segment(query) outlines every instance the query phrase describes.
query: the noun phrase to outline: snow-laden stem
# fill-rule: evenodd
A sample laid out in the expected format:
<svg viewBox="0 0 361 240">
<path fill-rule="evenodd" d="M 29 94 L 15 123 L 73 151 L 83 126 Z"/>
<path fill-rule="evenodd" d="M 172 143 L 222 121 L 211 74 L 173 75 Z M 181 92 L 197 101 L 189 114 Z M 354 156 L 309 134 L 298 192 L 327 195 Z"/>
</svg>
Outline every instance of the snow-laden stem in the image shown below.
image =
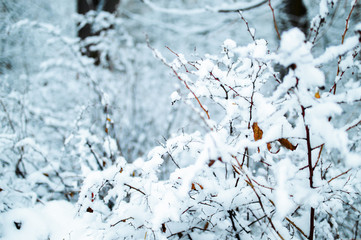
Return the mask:
<svg viewBox="0 0 361 240">
<path fill-rule="evenodd" d="M 345 37 L 347 32 L 349 28 L 349 22 L 353 11 L 357 3 L 357 0 L 355 0 L 352 6 L 348 16 L 346 20 L 346 24 L 343 35 L 342 34 L 342 39 L 341 44 L 344 44 Z M 340 68 L 341 56 L 340 54 L 337 66 L 337 71 L 336 76 L 339 76 L 340 74 Z M 334 95 L 336 94 L 336 90 L 337 84 L 335 81 L 334 84 L 332 88 L 330 89 L 332 90 Z"/>
<path fill-rule="evenodd" d="M 302 110 L 302 114 L 304 122 L 306 135 L 307 149 L 308 162 L 309 176 L 309 180 L 310 188 L 314 188 L 313 183 L 313 173 L 312 154 L 312 150 L 310 136 L 310 131 L 308 126 L 305 120 L 305 107 L 303 106 L 301 106 Z M 311 206 L 310 213 L 310 230 L 308 239 L 311 240 L 313 240 L 314 232 L 314 221 L 315 209 L 312 207 Z"/>
</svg>

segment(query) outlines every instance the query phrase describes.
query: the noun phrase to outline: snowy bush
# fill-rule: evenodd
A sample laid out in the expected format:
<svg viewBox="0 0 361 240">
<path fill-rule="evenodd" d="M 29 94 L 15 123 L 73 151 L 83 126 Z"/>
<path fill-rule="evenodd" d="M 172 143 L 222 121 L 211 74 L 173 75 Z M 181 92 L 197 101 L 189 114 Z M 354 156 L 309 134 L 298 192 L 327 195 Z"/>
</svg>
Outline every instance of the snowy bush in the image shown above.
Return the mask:
<svg viewBox="0 0 361 240">
<path fill-rule="evenodd" d="M 68 156 L 74 163 L 61 166 L 62 160 L 48 162 L 47 151 L 29 136 L 21 138 L 17 132 L 3 135 L 1 142 L 11 154 L 38 160 L 32 169 L 28 166 L 24 167 L 22 159 L 15 163 L 1 163 L 8 169 L 10 164 L 17 170 L 18 179 L 13 173 L 1 172 L 5 180 L 0 180 L 1 203 L 0 237 L 7 239 L 20 239 L 35 229 L 34 239 L 338 239 L 355 239 L 361 236 L 358 230 L 361 207 L 360 194 L 361 138 L 359 130 L 361 123 L 359 111 L 361 96 L 359 73 L 361 66 L 359 58 L 361 38 L 361 25 L 346 26 L 339 45 L 329 46 L 324 50 L 313 51 L 318 32 L 328 13 L 327 7 L 334 1 L 321 1 L 320 15 L 312 20 L 314 38 L 308 37 L 297 28 L 283 31 L 278 50 L 269 49 L 267 40 L 257 38 L 240 11 L 253 42 L 241 47 L 233 40 L 227 38 L 219 49 L 203 56 L 187 56 L 169 48 L 167 53 L 175 57 L 171 60 L 147 42 L 158 64 L 165 65 L 182 88 L 172 93 L 169 101 L 174 106 L 184 105 L 193 110 L 192 131 L 174 134 L 149 152 L 146 157 L 138 157 L 133 163 L 124 157 L 118 143 L 119 139 L 110 128 L 118 116 L 115 107 L 117 100 L 114 87 L 123 87 L 111 81 L 113 72 L 109 69 L 115 63 L 121 73 L 132 66 L 133 58 L 127 59 L 121 54 L 136 53 L 136 48 L 127 36 L 121 35 L 131 50 L 111 51 L 120 46 L 110 40 L 117 36 L 113 30 L 88 40 L 95 50 L 100 51 L 101 67 L 93 66 L 86 57 L 80 55 L 81 44 L 66 41 L 76 49 L 82 81 L 87 81 L 93 101 L 79 110 L 80 114 L 71 123 L 76 126 L 64 140 L 63 156 Z M 17 209 L 12 198 L 34 201 L 59 199 L 48 197 L 48 190 L 61 195 L 68 192 L 79 195 L 75 207 L 65 202 L 47 202 L 32 209 Z M 25 191 L 17 198 L 15 190 L 8 191 L 14 184 Z M 105 14 L 98 16 L 102 27 L 108 19 L 115 20 Z M 163 166 L 166 162 L 172 164 L 165 175 Z M 67 133 L 66 126 L 56 122 L 58 128 Z M 3 104 L 5 120 L 12 124 Z M 275 68 L 287 69 L 284 77 Z M 45 115 L 38 109 L 33 111 L 36 116 Z M 91 14 L 85 17 L 86 21 L 95 21 Z M 84 99 L 75 98 L 77 104 L 84 103 Z M 26 177 L 24 169 L 30 169 L 31 175 Z M 64 214 L 57 212 L 59 207 L 64 209 Z M 354 0 L 347 22 L 355 5 Z M 105 76 L 108 82 L 98 80 Z M 54 227 L 53 222 L 59 223 L 59 228 Z M 89 111 L 94 105 L 97 111 Z M 47 69 L 53 66 L 50 60 Z M 63 182 L 68 176 L 71 180 Z"/>
<path fill-rule="evenodd" d="M 230 39 L 224 42 L 221 55 L 207 55 L 202 59 L 187 61 L 183 55 L 175 53 L 176 59 L 169 63 L 153 48 L 155 56 L 170 68 L 185 87 L 185 92 L 172 94 L 172 101 L 182 101 L 194 109 L 204 127 L 203 131 L 173 137 L 149 153 L 147 161 L 139 160 L 130 165 L 121 160 L 110 174 L 106 172 L 93 174 L 85 180 L 79 201 L 81 212 L 105 217 L 103 235 L 105 239 L 123 238 L 128 239 L 148 238 L 153 239 L 257 239 L 352 238 L 358 225 L 360 185 L 359 181 L 361 160 L 359 153 L 359 134 L 354 130 L 361 121 L 358 115 L 351 120 L 343 118 L 361 98 L 359 83 L 350 78 L 344 86 L 349 86 L 335 93 L 328 91 L 334 84 L 326 81 L 324 73 L 318 68 L 339 56 L 349 56 L 360 48 L 359 33 L 345 40 L 343 45 L 328 48 L 322 55 L 314 57 L 311 52 L 312 44 L 306 41 L 303 33 L 296 28 L 283 33 L 279 51 L 274 53 L 268 50 L 266 40 L 257 40 L 242 48 Z M 171 157 L 177 167 L 167 180 L 159 181 L 157 171 L 167 155 Z M 288 73 L 281 81 L 272 67 L 276 62 L 288 68 Z M 359 68 L 361 63 L 351 60 L 347 68 Z M 105 198 L 98 195 L 105 188 L 107 192 Z M 111 211 L 106 207 L 111 203 Z"/>
</svg>

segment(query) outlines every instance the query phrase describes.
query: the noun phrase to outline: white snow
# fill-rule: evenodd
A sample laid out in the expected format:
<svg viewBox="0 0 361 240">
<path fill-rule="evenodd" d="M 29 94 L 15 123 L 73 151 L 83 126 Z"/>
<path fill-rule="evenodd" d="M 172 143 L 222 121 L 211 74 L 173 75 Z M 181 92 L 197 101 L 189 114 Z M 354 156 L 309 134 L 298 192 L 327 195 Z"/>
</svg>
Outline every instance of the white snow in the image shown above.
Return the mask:
<svg viewBox="0 0 361 240">
<path fill-rule="evenodd" d="M 47 203 L 44 205 L 39 204 L 33 208 L 18 208 L 4 213 L 0 213 L 0 239 L 9 240 L 29 239 L 30 240 L 49 239 L 59 240 L 72 238 L 77 238 L 76 229 L 86 228 L 75 218 L 76 214 L 76 210 L 71 203 L 64 201 L 53 201 Z"/>
</svg>

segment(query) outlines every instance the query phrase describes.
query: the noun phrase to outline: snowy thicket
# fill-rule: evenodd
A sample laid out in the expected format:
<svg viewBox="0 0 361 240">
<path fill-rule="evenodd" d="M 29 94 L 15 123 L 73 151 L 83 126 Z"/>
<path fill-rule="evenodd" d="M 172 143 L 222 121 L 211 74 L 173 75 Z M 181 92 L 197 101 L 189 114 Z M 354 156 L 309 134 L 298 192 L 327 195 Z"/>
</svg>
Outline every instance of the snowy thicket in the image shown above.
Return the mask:
<svg viewBox="0 0 361 240">
<path fill-rule="evenodd" d="M 310 30 L 307 34 L 297 28 L 276 26 L 282 11 L 278 1 L 241 1 L 237 3 L 219 1 L 217 6 L 205 1 L 144 1 L 137 3 L 125 1 L 119 5 L 119 15 L 92 11 L 84 16 L 75 16 L 79 28 L 90 22 L 96 35 L 82 40 L 66 34 L 52 24 L 28 16 L 2 23 L 1 44 L 2 55 L 0 69 L 1 86 L 0 181 L 0 239 L 338 239 L 360 239 L 361 183 L 361 121 L 360 108 L 361 94 L 360 75 L 361 23 L 357 23 L 359 6 L 357 1 L 304 1 L 309 10 Z M 242 40 L 238 41 L 232 32 L 219 43 L 220 36 L 213 37 L 233 20 L 243 26 Z M 8 7 L 19 10 L 27 1 L 10 4 L 2 0 L 4 16 L 14 19 Z M 100 63 L 80 54 L 85 45 L 100 53 Z M 195 51 L 184 42 L 199 34 L 206 42 Z M 251 15 L 258 11 L 267 12 L 269 25 L 257 27 L 257 22 L 263 19 Z M 208 18 L 219 13 L 218 25 L 210 27 L 217 20 Z M 18 41 L 25 33 L 32 41 Z M 342 15 L 345 21 L 335 21 L 337 15 Z M 175 44 L 171 42 L 175 33 L 178 38 Z M 145 29 L 143 34 L 133 29 Z"/>
</svg>

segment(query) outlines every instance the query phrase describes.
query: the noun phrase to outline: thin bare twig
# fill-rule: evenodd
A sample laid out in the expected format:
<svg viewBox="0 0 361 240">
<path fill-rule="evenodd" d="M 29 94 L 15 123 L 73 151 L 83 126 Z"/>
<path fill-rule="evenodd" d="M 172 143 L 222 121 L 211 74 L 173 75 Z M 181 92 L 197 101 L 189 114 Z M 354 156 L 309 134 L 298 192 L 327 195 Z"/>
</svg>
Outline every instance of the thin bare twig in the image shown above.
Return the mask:
<svg viewBox="0 0 361 240">
<path fill-rule="evenodd" d="M 88 140 L 86 143 L 88 146 L 91 152 L 95 159 L 98 166 L 100 170 L 103 170 L 103 166 L 101 164 L 99 159 L 97 155 L 94 151 L 91 144 L 90 144 Z"/>
<path fill-rule="evenodd" d="M 255 37 L 254 33 L 252 33 L 249 27 L 249 23 L 248 22 L 243 16 L 242 11 L 238 11 L 239 15 L 240 15 L 242 20 L 245 22 L 247 29 L 248 32 L 250 33 L 251 37 L 255 43 Z"/>
<path fill-rule="evenodd" d="M 296 225 L 293 221 L 286 217 L 285 219 L 294 227 L 305 237 L 308 238 L 308 236 L 303 232 L 301 228 Z"/>
<path fill-rule="evenodd" d="M 128 184 L 124 183 L 124 185 L 139 192 L 144 195 L 146 195 L 144 192 L 139 189 L 132 186 Z"/>
<path fill-rule="evenodd" d="M 155 56 L 157 58 L 165 65 L 170 68 L 179 80 L 182 81 L 185 86 L 191 93 L 195 98 L 201 108 L 206 114 L 208 119 L 210 119 L 210 116 L 208 112 L 202 104 L 197 96 L 194 92 L 189 86 L 185 80 L 183 79 L 182 78 L 173 67 L 168 63 L 166 61 L 150 44 L 148 36 L 146 34 L 146 39 L 147 45 L 153 52 L 153 53 Z"/>
<path fill-rule="evenodd" d="M 341 44 L 345 43 L 344 42 L 345 37 L 347 32 L 349 28 L 349 23 L 351 16 L 352 13 L 354 9 L 357 4 L 357 0 L 355 0 L 352 6 L 348 16 L 346 20 L 346 24 L 344 32 L 342 36 Z M 337 72 L 336 76 L 338 77 L 340 74 L 340 68 L 341 56 L 339 56 L 338 64 L 337 68 Z M 337 83 L 335 82 L 330 92 L 333 90 L 333 94 L 336 94 L 336 91 Z"/>
<path fill-rule="evenodd" d="M 309 127 L 306 122 L 305 109 L 305 107 L 301 105 L 302 115 L 304 123 L 306 135 L 307 151 L 308 162 L 309 176 L 309 182 L 310 188 L 314 188 L 313 183 L 313 170 L 314 170 L 312 162 L 312 151 L 311 142 L 310 131 Z M 308 238 L 309 240 L 313 240 L 314 238 L 314 233 L 315 227 L 314 223 L 315 219 L 315 209 L 312 207 L 311 206 L 310 213 L 310 221 L 309 234 Z"/>
<path fill-rule="evenodd" d="M 271 217 L 268 216 L 265 210 L 260 196 L 253 185 L 251 180 L 247 174 L 243 172 L 248 180 L 245 180 L 245 181 L 251 188 L 255 194 L 258 199 L 258 202 L 263 212 L 267 217 L 269 224 L 270 222 L 271 227 L 277 234 L 282 240 L 284 240 L 284 238 L 276 228 L 272 221 Z"/>
<path fill-rule="evenodd" d="M 110 227 L 113 227 L 122 222 L 125 222 L 130 219 L 135 219 L 132 217 L 127 217 L 129 218 L 122 219 L 115 223 L 110 225 Z"/>
<path fill-rule="evenodd" d="M 329 183 L 334 180 L 348 173 L 351 169 L 348 169 L 348 170 L 334 177 L 329 180 L 328 179 L 328 183 Z"/>
<path fill-rule="evenodd" d="M 272 12 L 274 25 L 278 38 L 281 39 L 281 38 L 277 25 L 275 15 L 274 10 L 271 4 L 271 0 L 269 0 L 269 6 Z"/>
<path fill-rule="evenodd" d="M 10 127 L 15 134 L 15 129 L 12 121 L 5 105 L 2 100 L 0 100 L 0 104 L 1 104 L 4 111 L 8 120 Z"/>
<path fill-rule="evenodd" d="M 348 131 L 357 126 L 360 124 L 361 124 L 361 120 L 359 121 L 355 124 L 354 124 L 346 129 L 346 131 Z"/>
<path fill-rule="evenodd" d="M 251 103 L 250 100 L 249 100 L 245 97 L 240 95 L 234 88 L 224 83 L 221 83 L 220 79 L 217 76 L 216 78 L 212 72 L 210 72 L 210 74 L 214 79 L 215 80 L 219 82 L 220 82 L 220 84 L 225 86 L 229 88 L 232 92 L 234 92 L 235 95 L 242 98 L 249 103 Z"/>
</svg>

